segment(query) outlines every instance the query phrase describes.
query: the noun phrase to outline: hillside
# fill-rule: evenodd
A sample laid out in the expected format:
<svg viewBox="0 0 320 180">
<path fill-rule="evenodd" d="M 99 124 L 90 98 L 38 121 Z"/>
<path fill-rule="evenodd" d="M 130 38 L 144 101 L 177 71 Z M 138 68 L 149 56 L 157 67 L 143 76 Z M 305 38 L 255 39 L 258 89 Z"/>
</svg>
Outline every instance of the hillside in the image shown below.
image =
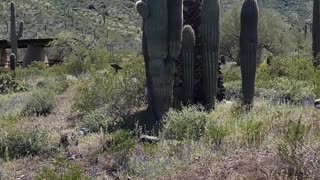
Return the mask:
<svg viewBox="0 0 320 180">
<path fill-rule="evenodd" d="M 141 24 L 140 19 L 134 8 L 135 0 L 126 0 L 122 1 L 116 0 L 102 0 L 98 1 L 70 0 L 66 1 L 62 0 L 16 0 L 17 8 L 17 21 L 24 21 L 25 25 L 24 38 L 51 37 L 64 30 L 70 31 L 89 36 L 95 36 L 99 39 L 106 41 L 118 42 L 122 44 L 124 42 L 128 43 L 139 41 L 139 37 L 138 30 Z M 305 19 L 310 17 L 311 2 L 307 2 L 302 0 L 291 1 L 287 0 L 259 0 L 260 7 L 272 8 L 292 19 Z M 8 36 L 6 23 L 9 21 L 9 10 L 10 0 L 3 0 L 0 4 L 0 39 L 6 38 Z M 221 1 L 223 10 L 226 11 L 231 8 L 240 3 L 238 0 L 228 0 L 226 1 Z M 107 12 L 106 22 L 104 25 L 102 14 Z M 96 9 L 89 9 L 90 5 Z"/>
<path fill-rule="evenodd" d="M 69 31 L 88 37 L 94 38 L 94 36 L 103 44 L 110 42 L 129 45 L 133 43 L 135 44 L 139 43 L 139 33 L 138 35 L 139 20 L 138 16 L 135 12 L 134 6 L 134 2 L 129 0 L 123 1 L 114 0 L 102 1 L 95 1 L 92 3 L 87 1 L 69 0 L 71 1 L 51 0 L 16 0 L 17 14 L 17 21 L 24 21 L 25 25 L 23 36 L 23 38 L 41 38 L 54 36 L 62 31 Z M 9 19 L 10 0 L 5 0 L 0 3 L 0 39 L 6 38 L 8 37 L 7 28 L 7 23 Z M 105 24 L 103 21 L 103 13 L 107 14 Z"/>
</svg>

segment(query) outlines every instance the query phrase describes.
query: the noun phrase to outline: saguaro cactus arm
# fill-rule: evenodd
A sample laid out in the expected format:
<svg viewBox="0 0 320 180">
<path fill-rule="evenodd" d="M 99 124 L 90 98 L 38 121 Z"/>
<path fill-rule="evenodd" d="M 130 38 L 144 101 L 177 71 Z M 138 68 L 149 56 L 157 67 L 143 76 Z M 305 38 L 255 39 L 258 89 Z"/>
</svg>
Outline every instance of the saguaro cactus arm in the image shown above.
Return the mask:
<svg viewBox="0 0 320 180">
<path fill-rule="evenodd" d="M 22 38 L 23 34 L 24 23 L 22 22 L 20 22 L 19 27 L 19 29 L 17 33 L 18 33 L 17 37 L 18 39 Z"/>
<path fill-rule="evenodd" d="M 14 53 L 11 53 L 10 56 L 10 70 L 15 71 L 16 67 L 16 57 Z"/>
<path fill-rule="evenodd" d="M 146 17 L 147 19 L 150 13 L 149 9 L 146 3 L 142 1 L 138 1 L 136 4 L 136 9 L 138 13 L 139 13 L 141 17 L 145 19 Z"/>
</svg>

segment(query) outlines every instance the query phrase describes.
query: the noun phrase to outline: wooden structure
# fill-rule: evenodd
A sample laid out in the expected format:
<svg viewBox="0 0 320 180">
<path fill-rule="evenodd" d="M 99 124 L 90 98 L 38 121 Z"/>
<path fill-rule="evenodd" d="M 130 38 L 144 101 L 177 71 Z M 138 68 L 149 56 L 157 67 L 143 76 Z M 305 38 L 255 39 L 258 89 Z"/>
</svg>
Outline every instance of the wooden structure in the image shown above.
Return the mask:
<svg viewBox="0 0 320 180">
<path fill-rule="evenodd" d="M 46 51 L 45 50 L 46 47 L 50 47 L 50 42 L 51 42 L 56 39 L 51 38 L 47 38 L 45 39 L 22 39 L 18 40 L 18 48 L 26 48 L 25 56 L 24 56 L 22 65 L 23 67 L 27 67 L 29 65 L 34 61 L 38 61 L 43 62 L 47 64 L 49 64 L 49 62 Z M 4 40 L 0 40 L 0 66 L 3 67 L 8 67 L 9 63 L 9 56 L 6 49 L 10 49 L 11 47 L 10 41 Z"/>
</svg>

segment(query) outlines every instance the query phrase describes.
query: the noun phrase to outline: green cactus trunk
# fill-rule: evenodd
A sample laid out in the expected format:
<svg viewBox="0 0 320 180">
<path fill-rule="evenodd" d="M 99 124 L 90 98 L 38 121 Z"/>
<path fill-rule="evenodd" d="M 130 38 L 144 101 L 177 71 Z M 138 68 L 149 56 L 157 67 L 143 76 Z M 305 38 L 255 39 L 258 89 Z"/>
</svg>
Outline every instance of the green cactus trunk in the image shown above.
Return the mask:
<svg viewBox="0 0 320 180">
<path fill-rule="evenodd" d="M 312 46 L 314 61 L 314 65 L 317 66 L 319 65 L 318 54 L 319 56 L 320 48 L 320 0 L 313 0 L 313 15 L 312 32 L 312 39 L 313 41 Z"/>
<path fill-rule="evenodd" d="M 256 0 L 245 0 L 243 3 L 241 13 L 241 19 L 240 42 L 240 59 L 242 79 L 242 83 L 243 103 L 246 105 L 251 105 L 253 102 L 256 71 L 257 56 L 258 34 L 258 5 Z"/>
<path fill-rule="evenodd" d="M 188 104 L 193 102 L 194 84 L 194 55 L 195 37 L 194 32 L 191 26 L 187 25 L 183 27 L 182 36 L 182 44 L 181 55 L 183 71 L 183 85 L 184 103 Z"/>
<path fill-rule="evenodd" d="M 143 41 L 146 70 L 149 105 L 154 115 L 155 120 L 159 122 L 162 118 L 164 114 L 168 111 L 172 104 L 173 79 L 174 67 L 174 61 L 178 56 L 180 51 L 181 45 L 182 17 L 182 0 L 153 0 L 145 1 L 143 0 L 136 3 L 136 9 L 143 18 Z"/>
<path fill-rule="evenodd" d="M 19 30 L 17 35 L 16 22 L 16 10 L 15 3 L 13 2 L 11 2 L 11 15 L 10 22 L 11 26 L 10 33 L 10 37 L 11 49 L 12 53 L 14 53 L 16 57 L 17 60 L 18 56 L 18 38 L 19 40 L 22 36 L 23 32 L 23 22 L 20 22 L 19 26 Z"/>
<path fill-rule="evenodd" d="M 219 58 L 219 47 L 220 15 L 220 4 L 219 0 L 203 0 L 202 11 L 202 23 L 200 27 L 202 47 L 203 59 L 203 81 L 205 96 L 204 102 L 207 109 L 209 110 L 214 108 L 215 103 L 215 99 L 217 92 L 217 74 Z"/>
<path fill-rule="evenodd" d="M 194 32 L 195 37 L 194 58 L 193 68 L 194 74 L 194 80 L 193 85 L 194 83 L 193 98 L 193 103 L 203 103 L 200 101 L 204 99 L 204 95 L 202 81 L 202 70 L 203 72 L 202 63 L 202 51 L 200 34 L 201 14 L 201 8 L 202 0 L 184 0 L 183 3 L 184 7 L 183 14 L 183 21 L 184 25 L 190 25 Z M 181 102 L 187 102 L 184 98 L 184 87 L 183 82 L 184 76 L 183 78 L 184 70 L 182 53 L 179 57 L 175 62 L 176 68 L 174 83 L 174 103 L 175 107 L 179 107 L 181 104 Z"/>
</svg>

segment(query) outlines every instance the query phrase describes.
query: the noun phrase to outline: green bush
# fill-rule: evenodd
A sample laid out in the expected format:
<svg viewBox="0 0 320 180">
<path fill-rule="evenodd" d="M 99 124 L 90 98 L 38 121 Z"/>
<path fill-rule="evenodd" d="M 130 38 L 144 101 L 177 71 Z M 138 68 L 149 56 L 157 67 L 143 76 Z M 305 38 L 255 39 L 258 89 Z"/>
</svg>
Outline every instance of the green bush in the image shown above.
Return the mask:
<svg viewBox="0 0 320 180">
<path fill-rule="evenodd" d="M 43 76 L 45 71 L 46 67 L 43 63 L 39 62 L 32 62 L 32 64 L 26 68 L 16 68 L 15 73 L 15 78 L 19 80 L 25 80 L 40 76 Z"/>
<path fill-rule="evenodd" d="M 213 144 L 217 146 L 221 145 L 224 138 L 229 134 L 229 130 L 227 126 L 220 123 L 216 121 L 212 120 L 210 121 L 209 121 L 206 127 L 205 132 L 205 138 L 207 143 Z"/>
<path fill-rule="evenodd" d="M 110 146 L 105 148 L 107 149 L 106 150 L 112 153 L 114 159 L 114 163 L 113 166 L 117 169 L 121 170 L 124 169 L 128 169 L 128 165 L 129 159 L 132 154 L 133 150 L 136 145 L 136 142 L 134 138 L 134 134 L 132 132 L 120 130 L 112 134 L 112 141 Z"/>
<path fill-rule="evenodd" d="M 21 158 L 23 157 L 37 155 L 50 152 L 49 151 L 48 136 L 46 133 L 35 130 L 33 130 L 30 132 L 21 131 L 17 130 L 11 130 L 7 131 L 4 131 L 0 132 L 0 158 L 8 160 L 10 159 Z"/>
<path fill-rule="evenodd" d="M 3 74 L 0 74 L 0 94 L 6 94 L 12 92 L 18 92 L 27 91 L 28 87 L 26 84 L 21 82 L 22 81 L 15 80 L 11 74 L 7 73 Z"/>
<path fill-rule="evenodd" d="M 81 128 L 85 128 L 89 130 L 91 132 L 99 132 L 101 129 L 103 132 L 107 132 L 110 133 L 115 131 L 120 128 L 123 122 L 117 118 L 109 116 L 106 110 L 102 109 L 98 109 L 87 113 L 82 119 L 81 117 L 80 126 Z"/>
<path fill-rule="evenodd" d="M 246 142 L 246 145 L 251 145 L 258 146 L 261 144 L 262 140 L 263 122 L 251 119 L 250 120 L 246 120 L 241 122 L 239 125 L 239 129 L 241 133 L 243 140 L 243 142 Z"/>
<path fill-rule="evenodd" d="M 222 66 L 222 70 L 224 82 L 237 81 L 241 81 L 241 74 L 240 67 L 233 64 Z"/>
<path fill-rule="evenodd" d="M 291 79 L 285 78 L 278 78 L 275 82 L 274 88 L 277 92 L 279 94 L 280 98 L 284 99 L 290 102 L 296 103 L 300 103 L 305 100 L 309 99 L 313 99 L 315 96 L 313 89 L 311 84 L 305 81 L 289 80 Z"/>
<path fill-rule="evenodd" d="M 54 92 L 48 89 L 38 89 L 33 92 L 28 99 L 22 111 L 23 114 L 26 115 L 32 115 L 36 114 L 37 116 L 41 115 L 45 115 L 45 116 L 51 113 L 54 108 L 55 104 L 55 96 Z"/>
<path fill-rule="evenodd" d="M 77 95 L 74 100 L 73 109 L 82 112 L 89 112 L 98 109 L 105 108 L 109 112 L 111 116 L 118 117 L 124 116 L 130 114 L 135 111 L 140 107 L 144 105 L 145 101 L 145 97 L 144 93 L 145 85 L 143 68 L 143 64 L 140 59 L 134 59 L 129 62 L 122 65 L 123 69 L 119 73 L 115 73 L 111 68 L 99 71 L 92 71 L 88 79 L 83 80 L 78 84 L 77 89 Z"/>
<path fill-rule="evenodd" d="M 44 88 L 49 89 L 56 93 L 56 94 L 60 94 L 66 90 L 70 85 L 69 81 L 67 81 L 65 77 L 59 77 L 55 78 L 46 78 L 38 82 L 36 86 L 38 87 L 36 88 Z"/>
<path fill-rule="evenodd" d="M 164 119 L 164 127 L 163 132 L 165 137 L 171 139 L 182 140 L 186 139 L 191 140 L 198 140 L 204 135 L 205 131 L 206 123 L 207 123 L 209 119 L 209 115 L 202 109 L 198 107 L 194 106 L 190 107 L 186 107 L 184 108 L 180 111 L 170 110 L 167 114 Z"/>
<path fill-rule="evenodd" d="M 314 92 L 317 98 L 320 98 L 320 68 L 319 68 L 315 71 L 315 75 L 313 81 L 313 86 Z"/>
<path fill-rule="evenodd" d="M 280 157 L 283 163 L 287 166 L 286 169 L 287 172 L 290 177 L 296 177 L 300 180 L 303 170 L 303 156 L 302 149 L 304 145 L 304 142 L 309 132 L 311 127 L 304 124 L 302 123 L 301 118 L 296 122 L 294 121 L 290 121 L 286 124 L 288 125 L 282 129 L 282 136 L 280 140 L 277 145 L 277 153 Z"/>
</svg>

